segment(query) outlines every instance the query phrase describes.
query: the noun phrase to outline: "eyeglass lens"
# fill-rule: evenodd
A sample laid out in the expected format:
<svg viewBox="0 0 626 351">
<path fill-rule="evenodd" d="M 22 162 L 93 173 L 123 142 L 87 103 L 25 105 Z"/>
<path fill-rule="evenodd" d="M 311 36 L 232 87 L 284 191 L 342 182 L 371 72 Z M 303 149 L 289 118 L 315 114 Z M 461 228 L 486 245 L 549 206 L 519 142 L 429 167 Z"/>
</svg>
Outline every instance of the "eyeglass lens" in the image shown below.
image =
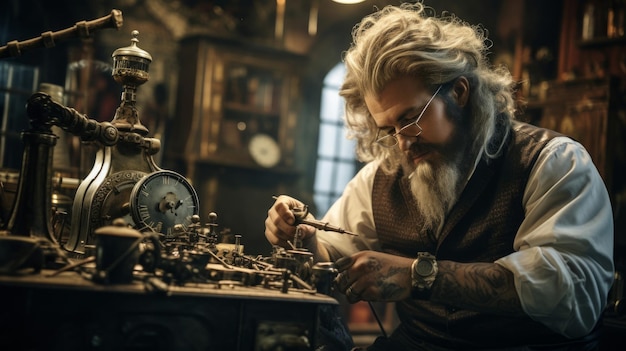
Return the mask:
<svg viewBox="0 0 626 351">
<path fill-rule="evenodd" d="M 377 139 L 376 142 L 377 143 L 384 147 L 391 147 L 395 146 L 398 142 L 397 136 L 398 134 L 409 137 L 416 137 L 420 135 L 423 131 L 418 123 L 424 114 L 430 104 L 442 87 L 440 85 L 435 92 L 428 101 L 416 119 L 412 122 L 404 126 L 399 130 L 395 133 L 386 135 Z"/>
</svg>

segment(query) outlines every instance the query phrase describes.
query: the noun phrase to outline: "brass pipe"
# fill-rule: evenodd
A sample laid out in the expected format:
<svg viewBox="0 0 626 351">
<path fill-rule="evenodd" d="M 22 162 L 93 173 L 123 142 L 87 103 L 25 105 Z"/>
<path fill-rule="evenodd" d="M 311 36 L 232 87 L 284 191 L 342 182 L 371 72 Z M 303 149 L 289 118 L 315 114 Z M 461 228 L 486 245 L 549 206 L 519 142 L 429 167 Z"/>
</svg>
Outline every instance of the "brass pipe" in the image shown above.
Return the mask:
<svg viewBox="0 0 626 351">
<path fill-rule="evenodd" d="M 84 21 L 77 22 L 74 26 L 54 32 L 48 31 L 41 34 L 41 36 L 25 40 L 20 42 L 16 40 L 8 42 L 7 45 L 0 47 L 0 58 L 13 57 L 19 56 L 25 51 L 35 48 L 43 47 L 50 48 L 55 46 L 56 42 L 60 42 L 74 37 L 87 38 L 94 32 L 101 29 L 111 28 L 118 29 L 123 25 L 123 19 L 121 10 L 113 9 L 109 15 L 90 21 Z"/>
</svg>

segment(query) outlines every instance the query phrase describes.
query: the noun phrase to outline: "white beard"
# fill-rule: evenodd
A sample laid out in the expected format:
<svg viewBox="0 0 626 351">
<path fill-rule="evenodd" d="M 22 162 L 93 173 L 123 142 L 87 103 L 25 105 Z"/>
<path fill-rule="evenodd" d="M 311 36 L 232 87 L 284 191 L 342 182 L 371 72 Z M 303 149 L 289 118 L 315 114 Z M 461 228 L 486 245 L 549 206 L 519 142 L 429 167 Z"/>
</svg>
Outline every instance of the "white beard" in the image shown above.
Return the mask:
<svg viewBox="0 0 626 351">
<path fill-rule="evenodd" d="M 418 209 L 423 216 L 424 226 L 423 230 L 431 230 L 438 236 L 443 226 L 445 217 L 456 201 L 458 197 L 460 173 L 459 169 L 452 163 L 442 163 L 436 166 L 429 162 L 421 162 L 410 176 L 411 191 L 417 202 Z"/>
</svg>

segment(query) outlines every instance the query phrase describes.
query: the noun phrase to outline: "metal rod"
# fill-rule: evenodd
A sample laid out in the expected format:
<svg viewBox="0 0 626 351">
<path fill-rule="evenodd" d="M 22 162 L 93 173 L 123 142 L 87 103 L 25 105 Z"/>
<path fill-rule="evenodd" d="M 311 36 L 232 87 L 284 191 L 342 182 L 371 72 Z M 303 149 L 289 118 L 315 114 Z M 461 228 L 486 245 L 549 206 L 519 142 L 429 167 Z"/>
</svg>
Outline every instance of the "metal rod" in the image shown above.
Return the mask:
<svg viewBox="0 0 626 351">
<path fill-rule="evenodd" d="M 4 46 L 0 48 L 0 58 L 13 57 L 19 56 L 25 51 L 35 48 L 44 47 L 48 48 L 53 47 L 59 42 L 76 37 L 86 38 L 90 37 L 91 33 L 97 30 L 109 28 L 119 29 L 123 24 L 122 12 L 114 8 L 109 15 L 90 21 L 83 21 L 77 22 L 74 26 L 54 32 L 48 31 L 41 34 L 41 36 L 19 42 L 16 40 L 9 42 Z"/>
<path fill-rule="evenodd" d="M 358 236 L 358 234 L 348 231 L 338 226 L 325 222 L 313 219 L 314 220 L 306 219 L 308 213 L 308 206 L 306 205 L 302 208 L 292 208 L 291 210 L 295 217 L 295 221 L 294 225 L 304 224 L 309 225 L 317 229 L 327 231 L 336 232 L 341 234 L 345 234 L 354 236 Z M 278 199 L 278 196 L 271 196 L 274 200 Z"/>
</svg>

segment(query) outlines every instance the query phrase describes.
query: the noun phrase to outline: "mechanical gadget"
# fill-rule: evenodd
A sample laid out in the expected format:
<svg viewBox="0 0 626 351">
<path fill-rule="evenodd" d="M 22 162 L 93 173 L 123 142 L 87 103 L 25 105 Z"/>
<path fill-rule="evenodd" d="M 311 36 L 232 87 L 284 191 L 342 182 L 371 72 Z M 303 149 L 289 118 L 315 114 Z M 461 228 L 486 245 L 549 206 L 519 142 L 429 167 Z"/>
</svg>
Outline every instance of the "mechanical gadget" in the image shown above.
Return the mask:
<svg viewBox="0 0 626 351">
<path fill-rule="evenodd" d="M 32 127 L 21 135 L 25 145 L 17 195 L 9 219 L 0 237 L 0 253 L 7 253 L 0 262 L 0 286 L 4 294 L 0 306 L 7 321 L 0 330 L 0 342 L 31 350 L 138 349 L 187 350 L 336 350 L 325 345 L 343 345 L 338 349 L 349 349 L 348 334 L 336 315 L 337 301 L 331 297 L 333 280 L 337 272 L 332 262 L 313 262 L 313 255 L 296 242 L 290 251 L 275 246 L 268 256 L 246 254 L 239 234 L 233 237 L 227 230 L 219 230 L 216 212 L 209 213 L 206 223 L 201 222 L 199 199 L 192 185 L 179 173 L 158 168 L 152 156 L 160 150 L 160 140 L 147 137 L 148 129 L 141 124 L 135 101 L 137 87 L 147 81 L 151 55 L 137 47 L 138 32 L 132 31 L 131 45 L 114 51 L 113 79 L 124 86 L 121 101 L 112 122 L 98 122 L 54 100 L 44 92 L 34 93 L 28 101 L 26 111 Z M 57 137 L 51 127 L 57 126 L 99 146 L 92 170 L 78 185 L 73 202 L 69 237 L 60 243 L 51 223 L 52 156 Z M 352 234 L 326 223 L 309 221 L 303 212 L 299 222 L 347 234 Z"/>
<path fill-rule="evenodd" d="M 156 164 L 152 156 L 160 151 L 160 139 L 146 137 L 149 130 L 141 123 L 136 105 L 137 88 L 149 79 L 149 65 L 152 60 L 152 56 L 137 46 L 139 32 L 132 31 L 131 46 L 117 49 L 112 55 L 114 63 L 112 75 L 115 81 L 123 86 L 120 104 L 111 123 L 119 131 L 119 140 L 113 145 L 100 147 L 91 171 L 82 182 L 77 190 L 73 203 L 70 235 L 63 247 L 78 257 L 92 254 L 95 241 L 94 230 L 99 227 L 112 224 L 113 219 L 128 216 L 128 203 L 135 184 L 148 174 L 162 170 Z"/>
</svg>

